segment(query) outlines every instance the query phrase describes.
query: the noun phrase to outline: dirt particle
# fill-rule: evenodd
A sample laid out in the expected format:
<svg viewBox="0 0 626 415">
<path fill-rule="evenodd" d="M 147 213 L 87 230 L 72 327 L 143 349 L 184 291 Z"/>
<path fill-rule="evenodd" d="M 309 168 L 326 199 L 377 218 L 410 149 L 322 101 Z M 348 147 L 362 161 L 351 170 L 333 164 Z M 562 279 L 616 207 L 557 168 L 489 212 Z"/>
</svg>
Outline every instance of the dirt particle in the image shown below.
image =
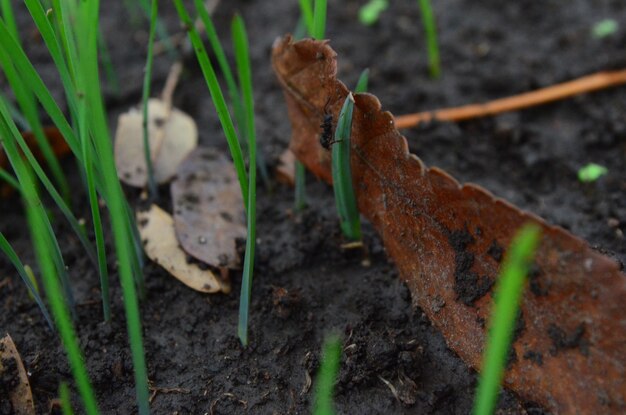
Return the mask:
<svg viewBox="0 0 626 415">
<path fill-rule="evenodd" d="M 541 280 L 542 271 L 540 267 L 536 263 L 532 263 L 528 276 L 529 280 L 529 287 L 531 292 L 536 296 L 544 296 L 548 295 L 549 290 L 548 289 Z"/>
<path fill-rule="evenodd" d="M 543 357 L 542 353 L 532 350 L 528 350 L 523 354 L 524 359 L 528 360 L 539 366 L 543 366 Z"/>
<path fill-rule="evenodd" d="M 492 257 L 496 262 L 500 263 L 503 257 L 504 252 L 504 248 L 494 239 L 491 244 L 487 251 L 488 255 Z"/>
<path fill-rule="evenodd" d="M 551 355 L 556 356 L 559 351 L 578 348 L 584 356 L 588 356 L 589 350 L 589 346 L 588 342 L 584 337 L 585 327 L 584 323 L 580 323 L 572 332 L 568 333 L 556 325 L 552 323 L 548 329 L 548 334 L 552 341 L 553 346 L 550 350 Z"/>
</svg>

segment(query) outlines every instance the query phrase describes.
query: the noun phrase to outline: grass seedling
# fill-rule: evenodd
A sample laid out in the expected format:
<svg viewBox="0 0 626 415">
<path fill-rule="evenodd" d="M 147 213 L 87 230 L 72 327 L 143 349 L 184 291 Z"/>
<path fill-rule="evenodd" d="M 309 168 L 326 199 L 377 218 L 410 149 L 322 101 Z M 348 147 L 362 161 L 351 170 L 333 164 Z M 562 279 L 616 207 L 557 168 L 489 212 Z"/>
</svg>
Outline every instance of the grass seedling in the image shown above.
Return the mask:
<svg viewBox="0 0 626 415">
<path fill-rule="evenodd" d="M 597 39 L 602 39 L 606 37 L 610 36 L 617 32 L 619 26 L 617 22 L 613 19 L 605 19 L 600 21 L 593 26 L 592 32 L 592 36 Z"/>
<path fill-rule="evenodd" d="M 369 69 L 367 68 L 363 70 L 357 82 L 355 89 L 355 93 L 362 93 L 367 92 L 368 87 L 369 75 Z"/>
<path fill-rule="evenodd" d="M 249 143 L 248 131 L 246 127 L 246 113 L 243 92 L 236 82 L 234 75 L 223 48 L 212 20 L 202 0 L 194 0 L 196 9 L 206 31 L 208 40 L 225 80 L 235 119 L 238 133 L 243 152 L 250 151 L 247 144 Z M 265 161 L 261 152 L 256 151 L 256 160 L 262 180 L 267 188 L 271 190 L 271 185 Z"/>
<path fill-rule="evenodd" d="M 148 102 L 150 94 L 150 89 L 152 77 L 153 57 L 153 48 L 156 29 L 156 25 L 158 13 L 158 0 L 152 0 L 150 19 L 150 27 L 148 43 L 147 59 L 143 84 L 142 102 L 143 112 L 143 118 L 142 122 L 143 134 L 144 156 L 146 161 L 148 180 L 148 187 L 152 200 L 158 199 L 158 188 L 155 181 L 154 174 L 149 137 L 148 120 Z"/>
<path fill-rule="evenodd" d="M 326 340 L 324 344 L 321 364 L 316 382 L 313 410 L 313 415 L 331 415 L 335 414 L 333 406 L 333 396 L 334 384 L 339 370 L 341 355 L 341 340 L 339 336 L 335 335 L 331 335 Z"/>
<path fill-rule="evenodd" d="M 439 78 L 441 73 L 439 51 L 437 37 L 437 33 L 435 20 L 431 5 L 430 0 L 418 0 L 421 12 L 427 44 L 429 70 L 431 78 L 435 79 Z"/>
<path fill-rule="evenodd" d="M 14 266 L 28 290 L 30 294 L 37 304 L 50 328 L 52 331 L 54 327 L 49 313 L 42 299 L 36 286 L 22 262 L 2 233 L 0 231 L 0 248 Z"/>
<path fill-rule="evenodd" d="M 65 415 L 73 415 L 74 413 L 72 409 L 71 402 L 70 392 L 68 387 L 66 383 L 62 382 L 59 387 L 59 397 L 61 406 L 62 414 Z"/>
<path fill-rule="evenodd" d="M 537 225 L 527 224 L 519 230 L 513 240 L 505 257 L 495 290 L 494 303 L 490 318 L 489 330 L 483 357 L 483 363 L 473 411 L 473 415 L 491 415 L 497 402 L 497 397 L 504 372 L 519 309 L 520 302 L 524 288 L 525 279 L 540 240 L 540 231 Z"/>
<path fill-rule="evenodd" d="M 241 341 L 244 346 L 248 344 L 248 318 L 254 260 L 256 209 L 256 137 L 254 123 L 254 111 L 248 42 L 243 21 L 240 17 L 235 17 L 232 28 L 238 75 L 245 117 L 240 128 L 245 129 L 248 142 L 249 169 L 247 173 L 239 140 L 220 86 L 204 45 L 187 12 L 181 0 L 175 0 L 174 4 L 181 20 L 187 30 L 214 104 L 228 144 L 238 177 L 244 203 L 246 209 L 248 230 L 243 274 L 238 332 Z M 199 10 L 203 10 L 204 5 L 200 4 Z"/>
<path fill-rule="evenodd" d="M 333 185 L 336 204 L 340 219 L 341 228 L 344 235 L 351 241 L 359 241 L 361 238 L 361 232 L 360 219 L 353 187 L 350 164 L 350 141 L 354 103 L 354 99 L 352 94 L 348 94 L 344 103 L 339 116 L 332 147 L 332 169 Z"/>
<path fill-rule="evenodd" d="M 300 11 L 301 13 L 301 18 L 304 23 L 307 32 L 311 35 L 314 31 L 314 14 L 312 0 L 299 0 Z"/>
<path fill-rule="evenodd" d="M 363 25 L 370 26 L 377 22 L 381 13 L 388 8 L 388 0 L 371 0 L 359 9 L 359 20 Z"/>
<path fill-rule="evenodd" d="M 249 159 L 248 176 L 249 184 L 248 188 L 249 192 L 247 210 L 247 233 L 246 248 L 243 268 L 240 301 L 238 332 L 242 344 L 247 345 L 248 341 L 248 329 L 249 307 L 254 264 L 256 233 L 256 138 L 254 112 L 254 105 L 248 40 L 244 23 L 239 15 L 235 15 L 232 24 L 232 31 L 238 76 L 243 98 L 244 108 L 246 117 L 245 121 L 246 133 L 248 140 Z"/>
<path fill-rule="evenodd" d="M 314 4 L 313 19 L 313 29 L 311 33 L 310 33 L 313 38 L 317 40 L 321 40 L 324 39 L 325 33 L 326 24 L 327 16 L 327 0 L 315 0 Z"/>
<path fill-rule="evenodd" d="M 578 180 L 583 183 L 588 183 L 593 182 L 597 180 L 604 175 L 608 174 L 608 169 L 601 165 L 594 163 L 589 163 L 577 171 Z"/>
<path fill-rule="evenodd" d="M 71 320 L 65 297 L 59 284 L 59 277 L 56 262 L 54 256 L 60 255 L 57 251 L 51 248 L 51 239 L 54 239 L 47 215 L 37 192 L 37 188 L 28 164 L 22 159 L 15 143 L 19 134 L 17 128 L 11 119 L 7 117 L 8 111 L 4 106 L 0 104 L 0 136 L 6 152 L 18 179 L 25 204 L 28 223 L 31 236 L 42 275 L 42 279 L 55 322 L 60 335 L 69 360 L 73 375 L 82 398 L 86 414 L 98 414 L 95 398 L 84 364 L 82 356 Z"/>
</svg>

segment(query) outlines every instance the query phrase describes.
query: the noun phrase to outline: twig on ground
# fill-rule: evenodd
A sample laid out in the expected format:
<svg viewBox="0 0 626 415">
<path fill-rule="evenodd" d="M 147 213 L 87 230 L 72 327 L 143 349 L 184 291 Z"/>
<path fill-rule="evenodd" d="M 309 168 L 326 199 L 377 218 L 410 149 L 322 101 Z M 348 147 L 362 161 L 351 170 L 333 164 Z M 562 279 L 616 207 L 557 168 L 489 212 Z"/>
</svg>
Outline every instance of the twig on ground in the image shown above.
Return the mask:
<svg viewBox="0 0 626 415">
<path fill-rule="evenodd" d="M 573 80 L 522 94 L 495 100 L 482 104 L 472 104 L 459 107 L 447 108 L 404 115 L 395 117 L 395 126 L 399 129 L 414 127 L 421 123 L 435 120 L 456 122 L 470 119 L 490 116 L 540 105 L 568 98 L 573 96 L 619 85 L 626 83 L 626 69 L 615 71 L 605 71 L 596 73 Z"/>
</svg>

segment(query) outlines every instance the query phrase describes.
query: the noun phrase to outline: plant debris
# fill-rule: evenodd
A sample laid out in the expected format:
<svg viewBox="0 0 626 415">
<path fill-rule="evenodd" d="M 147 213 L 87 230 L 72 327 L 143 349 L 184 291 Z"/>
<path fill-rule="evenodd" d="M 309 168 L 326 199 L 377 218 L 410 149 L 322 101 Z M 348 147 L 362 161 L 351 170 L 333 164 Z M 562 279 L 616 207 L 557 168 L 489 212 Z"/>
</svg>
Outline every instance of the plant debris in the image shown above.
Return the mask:
<svg viewBox="0 0 626 415">
<path fill-rule="evenodd" d="M 245 211 L 236 171 L 231 161 L 223 154 L 212 148 L 197 148 L 178 167 L 176 180 L 171 183 L 171 191 L 173 202 L 175 231 L 182 248 L 189 254 L 202 261 L 216 267 L 236 268 L 239 264 L 236 240 L 246 238 Z"/>
<path fill-rule="evenodd" d="M 34 402 L 31 389 L 26 371 L 15 345 L 10 335 L 6 334 L 4 338 L 0 339 L 0 412 L 4 413 L 5 409 L 16 415 L 28 415 L 35 414 Z"/>
<path fill-rule="evenodd" d="M 217 277 L 210 269 L 205 269 L 192 261 L 188 261 L 186 253 L 181 249 L 175 235 L 173 218 L 165 211 L 155 205 L 151 205 L 150 209 L 146 211 L 138 211 L 137 216 L 140 236 L 144 245 L 144 249 L 148 257 L 190 288 L 200 292 L 211 293 L 221 292 L 230 293 L 230 282 Z"/>
<path fill-rule="evenodd" d="M 177 168 L 181 161 L 197 146 L 198 134 L 195 121 L 185 113 L 168 105 L 165 100 L 151 99 L 148 102 L 148 127 L 151 155 L 153 164 L 155 180 L 158 184 L 168 183 L 174 176 Z M 141 108 L 134 108 L 125 113 L 120 115 L 115 138 L 115 160 L 119 178 L 128 185 L 141 188 L 146 186 L 148 178 L 143 142 L 143 116 Z"/>
<path fill-rule="evenodd" d="M 521 306 L 525 327 L 513 344 L 513 354 L 523 356 L 530 350 L 543 356 L 542 366 L 520 358 L 511 363 L 505 375 L 505 384 L 528 400 L 539 402 L 551 411 L 562 413 L 623 413 L 626 408 L 626 321 L 623 315 L 623 303 L 626 296 L 626 278 L 617 263 L 593 250 L 586 242 L 555 226 L 551 226 L 532 214 L 524 212 L 474 184 L 461 185 L 445 172 L 435 167 L 427 168 L 416 155 L 409 154 L 406 140 L 395 128 L 393 115 L 383 111 L 377 98 L 370 94 L 356 94 L 352 135 L 352 171 L 359 209 L 373 224 L 382 237 L 388 253 L 394 259 L 416 302 L 445 337 L 450 347 L 471 366 L 478 369 L 486 333 L 483 323 L 489 315 L 491 300 L 491 286 L 471 298 L 460 297 L 457 290 L 459 257 L 471 258 L 464 272 L 485 281 L 497 279 L 500 263 L 491 255 L 493 246 L 508 247 L 517 229 L 529 221 L 540 226 L 543 237 L 535 259 L 537 284 L 548 289 L 545 295 L 526 294 Z M 304 40 L 296 43 L 288 36 L 275 42 L 273 50 L 273 67 L 284 90 L 292 126 L 291 150 L 314 174 L 332 183 L 330 156 L 319 144 L 320 125 L 327 110 L 336 116 L 349 91 L 345 85 L 336 79 L 337 65 L 336 53 L 324 41 Z M 571 348 L 552 354 L 555 325 L 565 333 L 574 332 L 583 322 L 585 329 L 578 341 L 585 341 L 585 354 L 578 348 Z M 467 234 L 462 245 L 452 243 L 454 234 Z"/>
</svg>

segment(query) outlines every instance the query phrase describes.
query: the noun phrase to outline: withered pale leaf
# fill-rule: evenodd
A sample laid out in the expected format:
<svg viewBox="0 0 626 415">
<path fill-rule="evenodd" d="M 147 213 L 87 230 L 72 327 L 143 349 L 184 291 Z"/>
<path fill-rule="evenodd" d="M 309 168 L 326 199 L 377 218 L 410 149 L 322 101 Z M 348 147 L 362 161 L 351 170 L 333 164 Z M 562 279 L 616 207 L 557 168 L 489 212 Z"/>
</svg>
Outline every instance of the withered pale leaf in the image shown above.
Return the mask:
<svg viewBox="0 0 626 415">
<path fill-rule="evenodd" d="M 0 378 L 7 379 L 15 379 L 17 376 L 17 380 L 12 389 L 8 390 L 8 397 L 14 414 L 19 415 L 35 415 L 35 409 L 32 393 L 27 374 L 22 361 L 14 343 L 8 333 L 4 338 L 0 339 Z M 6 396 L 0 396 L 0 401 L 7 398 Z"/>
<path fill-rule="evenodd" d="M 296 159 L 294 154 L 290 149 L 286 149 L 279 157 L 279 163 L 276 170 L 277 179 L 282 182 L 293 186 L 295 183 L 295 163 Z"/>
<path fill-rule="evenodd" d="M 144 249 L 148 257 L 190 288 L 201 292 L 212 293 L 221 291 L 225 293 L 230 292 L 230 283 L 222 280 L 213 274 L 209 269 L 203 270 L 197 264 L 188 262 L 186 253 L 180 247 L 175 235 L 173 218 L 156 205 L 152 205 L 149 210 L 137 212 L 137 220 L 139 227 L 139 232 L 144 245 Z"/>
<path fill-rule="evenodd" d="M 351 141 L 352 149 L 351 167 L 359 209 L 375 226 L 408 285 L 415 301 L 444 335 L 449 346 L 471 366 L 479 368 L 486 333 L 484 323 L 489 317 L 492 283 L 497 277 L 502 254 L 518 228 L 528 221 L 541 227 L 543 235 L 528 289 L 521 306 L 523 329 L 517 333 L 513 346 L 516 358 L 508 366 L 504 383 L 526 399 L 536 401 L 555 413 L 591 413 L 620 414 L 626 412 L 626 318 L 624 312 L 626 297 L 626 278 L 616 262 L 592 249 L 587 243 L 558 227 L 551 226 L 532 214 L 524 212 L 473 184 L 462 185 L 440 169 L 426 167 L 415 155 L 409 154 L 406 139 L 395 129 L 392 114 L 382 111 L 378 98 L 369 94 L 356 94 Z M 292 128 L 291 148 L 297 158 L 319 177 L 331 183 L 330 154 L 319 145 L 320 125 L 326 112 L 330 112 L 336 121 L 341 105 L 349 91 L 336 77 L 337 67 L 336 53 L 325 42 L 309 40 L 294 42 L 287 37 L 276 41 L 273 50 L 273 65 L 286 97 Z"/>
<path fill-rule="evenodd" d="M 176 179 L 171 184 L 176 235 L 183 249 L 189 254 L 200 260 L 216 267 L 238 267 L 239 257 L 236 250 L 236 239 L 245 239 L 247 232 L 245 224 L 245 211 L 238 179 L 233 163 L 224 155 L 214 149 L 201 147 L 193 151 L 179 166 Z"/>
<path fill-rule="evenodd" d="M 164 101 L 157 99 L 149 99 L 148 104 L 148 129 L 155 180 L 159 184 L 166 183 L 172 179 L 180 162 L 197 146 L 198 135 L 195 121 L 185 113 L 177 109 L 169 107 Z M 119 116 L 115 140 L 115 160 L 119 178 L 128 185 L 138 187 L 145 187 L 148 178 L 143 143 L 143 116 L 141 108 L 134 108 Z"/>
</svg>

